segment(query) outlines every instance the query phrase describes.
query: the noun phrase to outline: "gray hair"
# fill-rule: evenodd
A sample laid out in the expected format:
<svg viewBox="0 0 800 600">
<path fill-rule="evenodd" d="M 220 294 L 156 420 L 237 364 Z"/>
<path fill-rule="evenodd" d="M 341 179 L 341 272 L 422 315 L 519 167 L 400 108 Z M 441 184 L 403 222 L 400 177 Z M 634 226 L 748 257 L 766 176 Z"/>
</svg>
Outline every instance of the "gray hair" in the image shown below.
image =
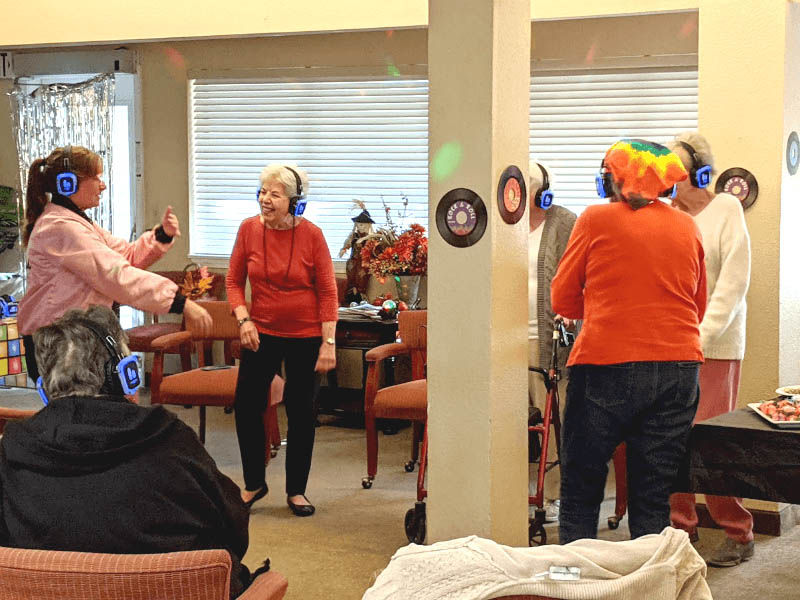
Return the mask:
<svg viewBox="0 0 800 600">
<path fill-rule="evenodd" d="M 99 394 L 105 382 L 105 364 L 110 358 L 108 350 L 98 335 L 80 321 L 90 321 L 109 333 L 118 343 L 122 352 L 127 352 L 127 336 L 121 327 L 114 313 L 105 306 L 93 306 L 86 310 L 76 309 L 70 310 L 52 324 L 38 329 L 33 335 L 36 359 L 41 373 L 45 390 L 50 399 L 68 396 L 95 396 Z"/>
<path fill-rule="evenodd" d="M 529 164 L 529 187 L 528 192 L 529 198 L 535 195 L 538 190 L 543 186 L 543 179 L 542 168 L 546 171 L 550 189 L 554 190 L 554 179 L 552 169 L 547 165 L 538 161 L 531 160 Z"/>
<path fill-rule="evenodd" d="M 300 178 L 303 193 L 302 197 L 307 196 L 309 183 L 307 173 L 292 163 L 271 163 L 264 168 L 260 175 L 260 181 L 262 186 L 273 180 L 283 185 L 286 195 L 290 198 L 297 195 L 297 181 L 290 169 L 294 170 Z"/>
<path fill-rule="evenodd" d="M 668 143 L 667 147 L 680 158 L 687 172 L 692 168 L 692 160 L 686 149 L 679 143 L 682 142 L 691 146 L 695 151 L 700 161 L 704 164 L 712 167 L 712 174 L 716 173 L 714 166 L 714 158 L 709 144 L 706 138 L 696 131 L 687 131 L 679 133 L 675 136 L 674 140 Z"/>
</svg>

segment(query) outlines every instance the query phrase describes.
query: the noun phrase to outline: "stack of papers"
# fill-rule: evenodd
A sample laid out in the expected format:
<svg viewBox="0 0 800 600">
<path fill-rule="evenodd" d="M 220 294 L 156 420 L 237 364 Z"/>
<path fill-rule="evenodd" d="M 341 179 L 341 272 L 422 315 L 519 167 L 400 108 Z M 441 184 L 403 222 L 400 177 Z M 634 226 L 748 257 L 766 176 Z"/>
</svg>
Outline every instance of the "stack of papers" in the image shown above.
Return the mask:
<svg viewBox="0 0 800 600">
<path fill-rule="evenodd" d="M 338 318 L 341 320 L 381 320 L 378 314 L 380 307 L 366 303 L 353 307 L 339 307 L 338 312 Z"/>
</svg>

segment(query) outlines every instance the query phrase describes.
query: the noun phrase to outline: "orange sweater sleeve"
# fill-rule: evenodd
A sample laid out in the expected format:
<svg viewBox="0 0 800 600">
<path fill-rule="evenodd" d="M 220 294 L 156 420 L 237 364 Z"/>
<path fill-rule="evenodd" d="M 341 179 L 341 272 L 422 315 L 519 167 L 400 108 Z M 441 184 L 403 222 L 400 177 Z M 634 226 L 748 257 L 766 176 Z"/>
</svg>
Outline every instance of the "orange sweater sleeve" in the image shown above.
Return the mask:
<svg viewBox="0 0 800 600">
<path fill-rule="evenodd" d="M 228 301 L 232 309 L 246 304 L 245 295 L 247 272 L 245 250 L 245 239 L 247 234 L 245 225 L 248 221 L 244 221 L 240 226 L 230 259 L 229 267 L 226 277 L 226 288 L 228 297 Z"/>
<path fill-rule="evenodd" d="M 582 319 L 584 315 L 584 290 L 586 279 L 586 268 L 589 245 L 591 240 L 588 210 L 580 216 L 575 223 L 564 253 L 560 261 L 556 274 L 551 283 L 551 303 L 555 313 L 570 319 Z"/>
<path fill-rule="evenodd" d="M 320 229 L 317 234 L 315 238 L 314 251 L 315 271 L 316 279 L 315 284 L 318 300 L 319 318 L 320 322 L 338 321 L 338 294 L 334 269 L 329 249 Z"/>
</svg>

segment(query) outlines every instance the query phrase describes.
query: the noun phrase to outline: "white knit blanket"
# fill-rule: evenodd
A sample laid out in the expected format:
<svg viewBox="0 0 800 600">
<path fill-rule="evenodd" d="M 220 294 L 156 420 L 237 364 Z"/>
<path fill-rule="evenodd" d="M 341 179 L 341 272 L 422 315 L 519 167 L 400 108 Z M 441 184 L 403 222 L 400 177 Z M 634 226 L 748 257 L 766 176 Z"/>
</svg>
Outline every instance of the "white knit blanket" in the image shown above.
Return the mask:
<svg viewBox="0 0 800 600">
<path fill-rule="evenodd" d="M 411 544 L 398 550 L 372 586 L 363 596 L 363 600 L 487 600 L 510 595 L 532 594 L 561 599 L 582 600 L 711 600 L 712 596 L 705 580 L 706 565 L 690 543 L 686 532 L 667 527 L 661 534 L 644 536 L 635 540 L 620 542 L 593 540 L 580 540 L 564 546 L 546 546 L 527 548 L 513 548 L 474 536 L 423 546 Z M 535 575 L 548 571 L 551 566 L 578 567 L 582 571 L 579 581 L 558 581 L 546 579 L 535 579 Z"/>
</svg>

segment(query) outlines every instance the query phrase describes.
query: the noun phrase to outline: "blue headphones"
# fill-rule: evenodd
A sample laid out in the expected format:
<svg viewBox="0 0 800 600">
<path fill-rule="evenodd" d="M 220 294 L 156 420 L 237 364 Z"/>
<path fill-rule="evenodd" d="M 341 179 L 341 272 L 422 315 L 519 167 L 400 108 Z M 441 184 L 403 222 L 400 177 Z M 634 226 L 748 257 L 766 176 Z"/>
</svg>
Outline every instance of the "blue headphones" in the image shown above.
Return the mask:
<svg viewBox="0 0 800 600">
<path fill-rule="evenodd" d="M 550 188 L 549 178 L 546 170 L 542 165 L 537 162 L 536 164 L 540 169 L 542 173 L 542 183 L 534 198 L 535 205 L 545 210 L 549 209 L 552 205 L 554 199 L 554 195 Z"/>
<path fill-rule="evenodd" d="M 596 175 L 595 179 L 596 189 L 598 196 L 603 199 L 611 197 L 614 195 L 613 182 L 613 178 L 611 173 L 605 166 L 603 158 L 600 169 Z"/>
<path fill-rule="evenodd" d="M 290 213 L 297 217 L 301 216 L 305 212 L 307 201 L 303 196 L 303 190 L 301 178 L 295 170 L 288 166 L 283 166 L 294 175 L 296 183 L 296 194 L 290 197 L 289 210 Z M 256 194 L 257 200 L 260 198 L 261 191 L 261 187 L 258 187 Z"/>
<path fill-rule="evenodd" d="M 62 163 L 62 172 L 56 176 L 56 189 L 58 193 L 64 196 L 71 196 L 78 190 L 78 178 L 71 168 L 71 145 L 67 145 L 64 149 Z"/>
<path fill-rule="evenodd" d="M 600 171 L 596 174 L 595 181 L 597 193 L 600 198 L 604 199 L 614 196 L 613 176 L 611 172 L 604 166 L 604 159 L 601 163 Z M 666 190 L 659 195 L 662 197 L 674 198 L 677 192 L 677 185 L 673 185 L 672 188 Z"/>
<path fill-rule="evenodd" d="M 115 395 L 133 395 L 141 385 L 141 380 L 137 357 L 133 355 L 124 356 L 119 345 L 112 335 L 104 330 L 96 324 L 87 320 L 81 320 L 80 323 L 95 334 L 102 342 L 108 351 L 109 357 L 104 366 L 105 379 L 100 393 Z M 43 386 L 43 380 L 41 376 L 36 381 L 37 390 L 44 405 L 48 404 L 49 400 Z"/>
<path fill-rule="evenodd" d="M 5 294 L 1 294 L 0 297 L 0 310 L 3 318 L 13 317 L 17 315 L 18 309 L 18 303 L 13 296 Z"/>
<path fill-rule="evenodd" d="M 712 167 L 703 163 L 699 156 L 691 145 L 683 141 L 676 142 L 688 153 L 692 162 L 692 165 L 689 171 L 689 176 L 691 184 L 697 188 L 707 188 L 710 184 Z"/>
</svg>

